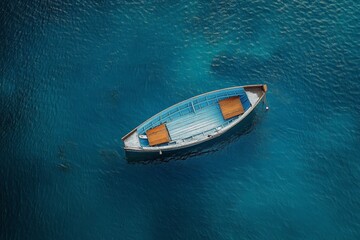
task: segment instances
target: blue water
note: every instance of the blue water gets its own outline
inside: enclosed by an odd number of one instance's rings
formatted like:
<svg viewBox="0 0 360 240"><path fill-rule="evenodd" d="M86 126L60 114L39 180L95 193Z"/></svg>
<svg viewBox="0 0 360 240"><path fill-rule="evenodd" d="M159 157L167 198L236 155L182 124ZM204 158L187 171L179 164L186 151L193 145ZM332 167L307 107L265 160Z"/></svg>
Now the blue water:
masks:
<svg viewBox="0 0 360 240"><path fill-rule="evenodd" d="M102 1L88 0L39 1L21 0L3 0L0 4L0 70L0 239L360 239L360 167L359 160L360 128L360 1L296 1L175 1L155 0L151 1L123 0ZM192 96L215 89L264 82L269 85L268 100L270 110L260 118L251 131L213 153L192 157L185 160L151 164L127 164L120 138L143 121L164 108Z"/></svg>

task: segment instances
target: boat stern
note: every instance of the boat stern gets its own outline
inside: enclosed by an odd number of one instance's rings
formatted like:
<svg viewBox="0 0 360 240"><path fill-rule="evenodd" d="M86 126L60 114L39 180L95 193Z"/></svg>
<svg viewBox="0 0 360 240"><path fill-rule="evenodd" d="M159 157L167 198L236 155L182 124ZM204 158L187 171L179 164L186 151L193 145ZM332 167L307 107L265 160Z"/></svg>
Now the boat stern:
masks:
<svg viewBox="0 0 360 240"><path fill-rule="evenodd" d="M122 140L124 144L124 148L125 150L130 149L140 149L141 147L138 134L137 131L137 129L134 129L122 138Z"/></svg>

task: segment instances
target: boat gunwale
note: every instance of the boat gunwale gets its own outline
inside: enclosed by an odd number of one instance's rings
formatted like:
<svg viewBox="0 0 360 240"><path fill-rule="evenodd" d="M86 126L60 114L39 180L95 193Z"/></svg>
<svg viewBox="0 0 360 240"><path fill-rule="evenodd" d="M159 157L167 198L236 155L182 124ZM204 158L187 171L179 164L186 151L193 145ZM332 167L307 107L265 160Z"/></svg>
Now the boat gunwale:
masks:
<svg viewBox="0 0 360 240"><path fill-rule="evenodd" d="M258 85L252 85L240 86L236 86L228 88L219 89L204 93L200 94L184 100L180 102L176 103L172 105L152 116L137 126L135 129L138 130L140 126L144 125L146 123L152 119L157 117L161 115L165 112L177 106L178 105L184 104L185 102L189 101L193 100L202 96L208 95L214 93L227 90L235 89L239 88L252 87L263 86L260 84Z"/></svg>
<svg viewBox="0 0 360 240"><path fill-rule="evenodd" d="M238 88L242 88L246 91L247 88L261 88L262 94L253 106L252 106L241 117L229 124L224 128L216 134L211 136L210 138L205 138L180 145L176 144L172 146L161 146L145 147L147 148L141 147L129 147L125 146L124 149L125 151L138 152L158 152L159 150L166 151L171 151L185 148L193 146L215 138L220 136L235 126L248 116L257 106L264 97L266 93L262 88L265 84L256 84L252 85L236 86L233 87L220 89L200 94L177 103L165 109L149 118L131 131L122 138L123 141L132 134L137 131L138 128L146 122L153 118L154 118L160 115L164 112L170 109L187 101L209 94L226 90L229 90Z"/></svg>

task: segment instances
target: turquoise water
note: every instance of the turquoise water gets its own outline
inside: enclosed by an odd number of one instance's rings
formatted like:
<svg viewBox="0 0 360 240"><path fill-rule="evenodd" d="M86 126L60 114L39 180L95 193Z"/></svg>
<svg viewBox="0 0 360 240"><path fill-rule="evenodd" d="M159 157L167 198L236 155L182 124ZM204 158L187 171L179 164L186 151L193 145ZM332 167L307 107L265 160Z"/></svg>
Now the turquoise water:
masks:
<svg viewBox="0 0 360 240"><path fill-rule="evenodd" d="M49 1L1 1L0 88L0 239L360 239L360 170L358 152L360 141L360 71L360 5L358 1L217 1L119 1ZM192 157L185 160L151 164L128 164L124 157L120 138L149 117L168 106L195 95L215 89L263 82L269 85L268 100L270 109L254 126L251 131L213 153Z"/></svg>

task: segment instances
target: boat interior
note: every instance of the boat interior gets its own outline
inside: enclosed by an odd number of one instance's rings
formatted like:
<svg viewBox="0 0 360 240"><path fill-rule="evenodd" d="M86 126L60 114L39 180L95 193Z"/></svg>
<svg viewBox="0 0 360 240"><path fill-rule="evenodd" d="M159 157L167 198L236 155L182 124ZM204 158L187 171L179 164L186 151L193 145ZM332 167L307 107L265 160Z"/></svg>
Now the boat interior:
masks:
<svg viewBox="0 0 360 240"><path fill-rule="evenodd" d="M146 121L137 128L137 135L135 140L139 143L141 147L164 146L175 144L180 144L210 136L229 124L240 116L250 108L260 97L260 92L253 91L255 95L249 97L250 92L245 92L244 88L240 87L229 90L217 91L192 98L175 105L163 111Z"/></svg>

